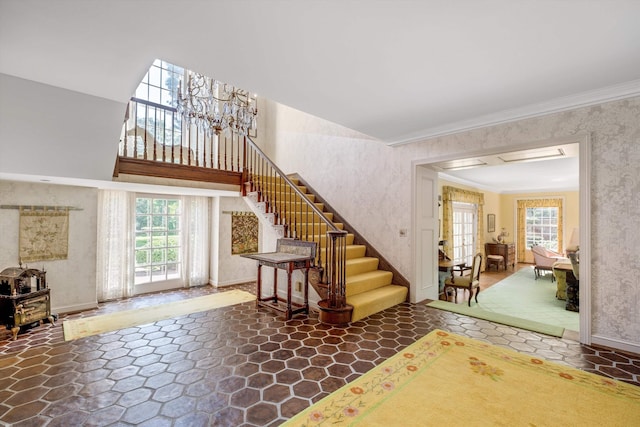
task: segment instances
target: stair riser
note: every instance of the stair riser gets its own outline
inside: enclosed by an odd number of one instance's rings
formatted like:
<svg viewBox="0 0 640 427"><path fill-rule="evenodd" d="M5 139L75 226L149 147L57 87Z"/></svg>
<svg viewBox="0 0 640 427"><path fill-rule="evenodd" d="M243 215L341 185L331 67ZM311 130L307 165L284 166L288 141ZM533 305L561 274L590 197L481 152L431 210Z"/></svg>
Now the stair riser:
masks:
<svg viewBox="0 0 640 427"><path fill-rule="evenodd" d="M276 189L276 191L288 191L291 187L287 184L283 182L276 182L271 184L267 183L266 185L273 189ZM296 186L301 192L306 194L308 190L306 186L297 185ZM294 191L296 190L292 190L290 191Z"/></svg>
<svg viewBox="0 0 640 427"><path fill-rule="evenodd" d="M311 210L307 211L287 212L287 218L291 218L295 217L298 221L304 223L308 222L312 222L311 220L315 218L317 221L318 215ZM333 214L329 212L322 212L327 219L332 220L333 218Z"/></svg>
<svg viewBox="0 0 640 427"><path fill-rule="evenodd" d="M392 283L393 275L391 272L376 270L375 272L371 272L363 275L358 275L347 278L346 287L346 295L351 296L355 295L389 285Z"/></svg>
<svg viewBox="0 0 640 427"><path fill-rule="evenodd" d="M274 197L279 199L280 198L286 199L288 204L290 201L291 203L302 202L302 198L296 194L285 194L274 190L270 188L266 188L262 190L261 194L265 197L270 199ZM315 202L315 195L311 194L306 194L306 196L311 202Z"/></svg>
<svg viewBox="0 0 640 427"><path fill-rule="evenodd" d="M346 258L347 260L360 258L364 256L366 252L366 247L357 245L346 246ZM327 250L326 248L322 250L322 259L325 260L327 259Z"/></svg>
<svg viewBox="0 0 640 427"><path fill-rule="evenodd" d="M309 237L304 240L313 241L319 243L321 247L326 247L327 242L327 238L326 234L322 234L322 235L307 236ZM355 237L353 234L348 233L346 237L346 245L352 245Z"/></svg>
<svg viewBox="0 0 640 427"><path fill-rule="evenodd" d="M317 234L325 234L330 227L325 223L306 224L302 224L298 223L299 224L291 224L290 227L292 227L299 231L300 233L305 235L310 234L316 235ZM338 223L333 225L340 230L344 229L343 228L343 224Z"/></svg>
<svg viewBox="0 0 640 427"><path fill-rule="evenodd" d="M346 302L354 307L351 321L354 322L370 315L394 306L405 301L408 292L408 288L394 285L389 285L369 292L356 295L352 297L347 297Z"/></svg>
<svg viewBox="0 0 640 427"><path fill-rule="evenodd" d="M261 182L280 183L285 183L284 178L280 177L268 176L264 176L254 175L252 178L254 183L259 181ZM296 185L299 185L299 180L294 178L290 178L288 179Z"/></svg>
<svg viewBox="0 0 640 427"><path fill-rule="evenodd" d="M377 270L379 261L377 258L371 258L361 262L354 263L353 260L348 260L346 266L346 271L347 281L350 276L358 274L365 273L371 271Z"/></svg>

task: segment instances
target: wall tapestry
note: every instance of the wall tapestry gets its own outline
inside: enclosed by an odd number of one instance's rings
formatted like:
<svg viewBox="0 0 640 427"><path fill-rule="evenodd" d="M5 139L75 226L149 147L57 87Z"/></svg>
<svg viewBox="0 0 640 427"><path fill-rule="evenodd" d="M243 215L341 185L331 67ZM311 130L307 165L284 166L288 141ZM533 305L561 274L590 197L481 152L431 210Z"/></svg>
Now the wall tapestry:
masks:
<svg viewBox="0 0 640 427"><path fill-rule="evenodd" d="M232 212L232 255L240 254L253 253L258 253L258 238L259 228L258 219L253 213L247 212Z"/></svg>
<svg viewBox="0 0 640 427"><path fill-rule="evenodd" d="M24 207L20 207L19 236L19 255L21 263L37 261L67 259L68 255L68 244L69 212L69 208L58 209L54 208L36 209Z"/></svg>

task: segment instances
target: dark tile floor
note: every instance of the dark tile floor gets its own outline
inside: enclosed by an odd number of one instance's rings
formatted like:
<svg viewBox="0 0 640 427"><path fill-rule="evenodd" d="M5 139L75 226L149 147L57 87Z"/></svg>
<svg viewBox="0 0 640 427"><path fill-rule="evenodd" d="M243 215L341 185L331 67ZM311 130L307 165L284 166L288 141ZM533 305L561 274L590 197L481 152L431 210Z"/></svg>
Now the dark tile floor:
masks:
<svg viewBox="0 0 640 427"><path fill-rule="evenodd" d="M575 341L550 337L430 308L423 305L405 303L342 328L320 324L316 315L299 316L288 322L266 309L257 310L253 302L180 317L69 342L63 342L61 323L67 319L156 304L218 292L214 287L206 287L154 294L101 305L95 310L61 317L55 326L46 324L21 334L16 341L10 341L10 332L0 331L0 423L18 426L248 426L277 425L375 366L435 328L439 328L634 384L640 386L640 356L582 345ZM253 292L253 285L241 285L241 289Z"/></svg>

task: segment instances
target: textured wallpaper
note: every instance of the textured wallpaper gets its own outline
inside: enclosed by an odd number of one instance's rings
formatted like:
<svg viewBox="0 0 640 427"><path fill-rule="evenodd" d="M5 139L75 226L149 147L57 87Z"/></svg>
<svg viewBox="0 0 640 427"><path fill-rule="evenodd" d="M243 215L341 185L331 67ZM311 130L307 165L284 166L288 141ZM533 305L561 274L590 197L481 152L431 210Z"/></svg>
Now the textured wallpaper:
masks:
<svg viewBox="0 0 640 427"><path fill-rule="evenodd" d="M232 217L229 212L233 211L250 212L249 208L243 199L239 197L218 197L214 204L214 221L219 221L218 225L214 224L212 231L212 283L216 286L224 286L252 281L256 279L256 269L254 261L232 254L232 232L231 227Z"/></svg>
<svg viewBox="0 0 640 427"><path fill-rule="evenodd" d="M450 155L465 156L465 152L489 148L505 148L530 142L587 134L591 136L592 156L591 160L592 284L592 333L613 340L640 346L640 265L637 261L640 250L640 97L627 99L460 133L396 147L390 147L353 131L275 103L267 104L269 121L265 128L270 144L266 151L286 173L298 172L406 277L411 278L412 251L410 237L399 237L399 229L411 229L411 196L412 162Z"/></svg>
<svg viewBox="0 0 640 427"><path fill-rule="evenodd" d="M47 279L51 292L52 312L62 312L78 310L96 306L96 252L97 230L97 189L46 184L8 181L0 181L0 205L34 205L73 206L82 210L69 211L68 258L62 260L33 262L28 265L40 269L44 267L47 272ZM0 209L0 270L18 265L19 210Z"/></svg>

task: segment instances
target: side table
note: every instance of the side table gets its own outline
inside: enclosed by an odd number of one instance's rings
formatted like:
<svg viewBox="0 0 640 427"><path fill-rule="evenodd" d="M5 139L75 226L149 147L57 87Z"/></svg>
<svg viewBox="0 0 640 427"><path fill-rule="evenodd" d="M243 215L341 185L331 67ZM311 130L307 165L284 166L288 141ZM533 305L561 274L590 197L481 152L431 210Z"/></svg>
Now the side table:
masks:
<svg viewBox="0 0 640 427"><path fill-rule="evenodd" d="M308 293L308 273L315 258L316 243L289 239L278 239L276 252L252 254L243 254L242 257L257 260L257 294L256 305L270 308L285 313L286 320L290 320L294 314L301 313L309 314ZM305 299L302 305L292 301L292 288L291 277L294 270L304 270L303 294ZM262 294L262 266L274 267L274 277L273 294L265 297ZM286 298L278 297L278 269L286 270L287 274L287 291ZM283 302L284 306L279 303Z"/></svg>

